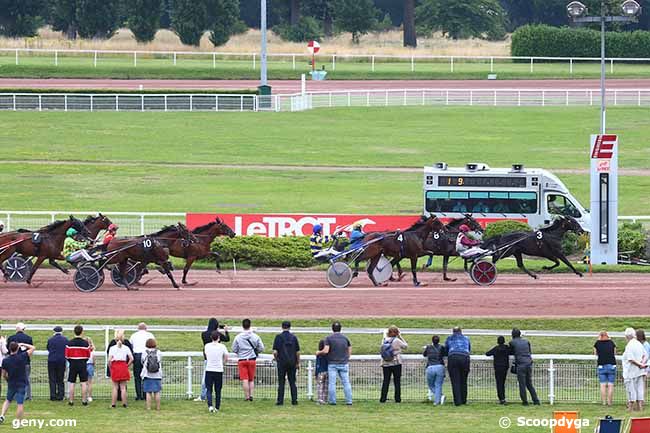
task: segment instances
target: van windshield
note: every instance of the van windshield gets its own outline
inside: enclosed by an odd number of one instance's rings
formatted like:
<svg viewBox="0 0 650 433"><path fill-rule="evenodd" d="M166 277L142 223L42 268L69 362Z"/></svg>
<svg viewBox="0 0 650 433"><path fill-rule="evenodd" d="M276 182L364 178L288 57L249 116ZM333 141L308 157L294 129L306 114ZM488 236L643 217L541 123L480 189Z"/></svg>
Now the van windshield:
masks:
<svg viewBox="0 0 650 433"><path fill-rule="evenodd" d="M569 216L575 218L579 218L582 216L580 212L577 208L569 199L562 195L556 194L549 194L547 197L547 207L549 214L554 215L558 215Z"/></svg>
<svg viewBox="0 0 650 433"><path fill-rule="evenodd" d="M469 212L474 213L524 214L533 214L537 213L537 192L531 192L485 191L452 191L437 190L426 192L426 212L463 213Z"/></svg>

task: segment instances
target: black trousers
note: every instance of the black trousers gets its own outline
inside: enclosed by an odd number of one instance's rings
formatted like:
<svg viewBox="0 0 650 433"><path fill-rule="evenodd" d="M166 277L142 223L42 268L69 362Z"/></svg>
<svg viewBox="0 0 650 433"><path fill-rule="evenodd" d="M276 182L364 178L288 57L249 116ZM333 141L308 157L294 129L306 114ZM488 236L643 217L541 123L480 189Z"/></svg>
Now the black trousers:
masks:
<svg viewBox="0 0 650 433"><path fill-rule="evenodd" d="M48 374L50 394L50 400L57 401L62 401L64 398L64 383L65 369L66 367L65 362L61 363L57 362L48 362Z"/></svg>
<svg viewBox="0 0 650 433"><path fill-rule="evenodd" d="M386 366L382 367L383 371L383 380L380 399L380 402L386 402L390 383L391 375L393 376L394 386L394 399L396 403L401 403L401 384L402 366L403 365L399 364L394 366Z"/></svg>
<svg viewBox="0 0 650 433"><path fill-rule="evenodd" d="M470 369L470 357L467 355L453 354L448 357L448 370L452 388L454 403L457 406L462 405L467 403L467 380Z"/></svg>
<svg viewBox="0 0 650 433"><path fill-rule="evenodd" d="M135 388L136 396L136 400L144 400L145 398L144 394L142 391L142 382L141 373L143 368L142 361L142 353L135 353L134 355L133 372Z"/></svg>
<svg viewBox="0 0 650 433"><path fill-rule="evenodd" d="M296 378L297 370L295 365L282 364L278 363L277 368L278 378L278 382L277 403L283 404L284 401L285 385L285 376L288 381L291 395L291 400L293 404L297 403L298 398L297 393Z"/></svg>
<svg viewBox="0 0 650 433"><path fill-rule="evenodd" d="M494 366L495 377L496 381L497 395L500 402L501 402L506 400L505 393L505 385L506 379L508 372L508 366Z"/></svg>
<svg viewBox="0 0 650 433"><path fill-rule="evenodd" d="M535 389L532 383L532 364L525 366L517 365L517 378L519 386L520 397L523 403L527 403L527 391L530 392L533 403L540 403Z"/></svg>
<svg viewBox="0 0 650 433"><path fill-rule="evenodd" d="M205 371L205 384L207 392L206 396L208 408L209 407L213 406L212 401L212 394L214 388L215 398L214 407L220 410L222 388L223 384L223 373L219 372Z"/></svg>

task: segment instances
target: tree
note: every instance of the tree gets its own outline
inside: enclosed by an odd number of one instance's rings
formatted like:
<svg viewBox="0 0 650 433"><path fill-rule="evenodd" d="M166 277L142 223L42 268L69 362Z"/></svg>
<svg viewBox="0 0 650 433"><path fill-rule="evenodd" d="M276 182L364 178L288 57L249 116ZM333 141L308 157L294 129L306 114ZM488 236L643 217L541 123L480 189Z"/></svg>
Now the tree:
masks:
<svg viewBox="0 0 650 433"><path fill-rule="evenodd" d="M375 7L372 0L335 0L335 7L336 22L342 30L352 33L352 43L357 44L360 42L360 38L363 34L367 34L376 24L378 11Z"/></svg>
<svg viewBox="0 0 650 433"><path fill-rule="evenodd" d="M297 25L300 18L301 13L300 4L300 0L290 0L291 4L290 9L290 24L293 26Z"/></svg>
<svg viewBox="0 0 650 433"><path fill-rule="evenodd" d="M417 47L417 41L415 29L415 0L403 0L404 6L403 34L403 47Z"/></svg>
<svg viewBox="0 0 650 433"><path fill-rule="evenodd" d="M199 46L203 33L208 26L208 9L206 0L174 0L173 4L171 17L173 30L179 37L183 44L190 45Z"/></svg>
<svg viewBox="0 0 650 433"><path fill-rule="evenodd" d="M422 4L416 8L416 19L420 27L429 31L442 31L443 35L456 39L460 39L473 37L493 39L503 38L505 34L505 12L497 0L423 0Z"/></svg>
<svg viewBox="0 0 650 433"><path fill-rule="evenodd" d="M163 5L163 0L128 0L125 5L127 16L127 26L132 32L135 38L139 42L151 42L155 37L156 32L159 28Z"/></svg>
<svg viewBox="0 0 650 433"><path fill-rule="evenodd" d="M76 11L78 23L78 32L81 37L88 38L106 39L111 37L118 28L118 9L119 5L118 0L77 0L77 6Z"/></svg>
<svg viewBox="0 0 650 433"><path fill-rule="evenodd" d="M50 11L50 17L52 21L52 26L55 31L60 31L64 32L67 38L71 40L76 39L79 25L77 14L77 5L80 0L51 0Z"/></svg>
<svg viewBox="0 0 650 433"><path fill-rule="evenodd" d="M32 36L36 35L41 21L40 15L45 5L43 0L0 0L0 34L10 37L17 37Z"/></svg>
<svg viewBox="0 0 650 433"><path fill-rule="evenodd" d="M310 16L323 23L323 34L328 37L333 35L333 26L335 6L336 0L301 0L302 12L305 15Z"/></svg>
<svg viewBox="0 0 650 433"><path fill-rule="evenodd" d="M233 33L235 26L238 22L240 13L239 6L239 0L211 0L208 5L210 28L211 32L209 38L211 42L215 47L225 44Z"/></svg>

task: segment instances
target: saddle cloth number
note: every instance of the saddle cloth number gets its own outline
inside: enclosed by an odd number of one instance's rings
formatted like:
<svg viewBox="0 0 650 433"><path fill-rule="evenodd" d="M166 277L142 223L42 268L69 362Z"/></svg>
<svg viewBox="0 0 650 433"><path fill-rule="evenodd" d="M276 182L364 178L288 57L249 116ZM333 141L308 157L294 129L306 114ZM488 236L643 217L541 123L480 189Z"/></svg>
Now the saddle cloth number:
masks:
<svg viewBox="0 0 650 433"><path fill-rule="evenodd" d="M39 232L34 232L32 235L32 242L35 244L40 244L42 239Z"/></svg>
<svg viewBox="0 0 650 433"><path fill-rule="evenodd" d="M397 239L399 242L403 242L403 235L401 234L399 234L397 238Z"/></svg>
<svg viewBox="0 0 650 433"><path fill-rule="evenodd" d="M436 231L433 235L433 238L437 240L440 238L440 234L437 232Z"/></svg>
<svg viewBox="0 0 650 433"><path fill-rule="evenodd" d="M541 231L537 231L536 233L536 237L539 241L540 240L543 238L543 233Z"/></svg>
<svg viewBox="0 0 650 433"><path fill-rule="evenodd" d="M153 243L151 239L148 238L143 241L143 247L148 250L149 249L151 249L153 245Z"/></svg>

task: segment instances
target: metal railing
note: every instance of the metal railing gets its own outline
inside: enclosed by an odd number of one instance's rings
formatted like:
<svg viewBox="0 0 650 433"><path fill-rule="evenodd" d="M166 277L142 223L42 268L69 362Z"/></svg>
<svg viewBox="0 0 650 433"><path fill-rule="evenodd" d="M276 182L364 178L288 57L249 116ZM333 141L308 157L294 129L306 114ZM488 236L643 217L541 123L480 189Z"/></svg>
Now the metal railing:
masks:
<svg viewBox="0 0 650 433"><path fill-rule="evenodd" d="M533 381L541 400L550 403L591 403L599 401L599 389L594 355L534 355ZM188 399L199 395L201 379L204 372L202 352L164 352L161 368L163 373L162 398L167 399ZM356 355L350 359L350 376L355 400L378 400L382 379L382 371L379 355ZM471 357L471 368L468 380L468 397L471 402L495 402L496 398L493 367L491 358L477 355ZM402 396L403 401L424 401L428 395L425 373L426 364L423 357L418 355L403 355ZM275 398L277 386L277 375L275 366L270 355L262 355L258 360L255 398L266 399ZM33 395L36 400L49 398L46 351L37 351L32 360L31 378ZM312 400L316 394L314 375L315 356L303 356L297 380L300 400ZM104 352L96 352L96 373L93 385L93 399L110 399L110 379L105 377L106 358ZM223 398L242 398L235 357L232 355L225 369ZM506 386L507 398L512 401L518 400L518 389L515 375L508 375ZM616 381L614 400L619 404L626 401L622 378L619 374ZM448 377L443 388L445 395L452 396Z"/></svg>
<svg viewBox="0 0 650 433"><path fill-rule="evenodd" d="M337 65L354 63L367 65L367 69L371 72L382 71L382 65L403 65L404 71L417 72L425 68L431 70L431 65L441 65L440 70L455 73L469 70L462 65L480 65L479 71L494 73L504 70L515 70L533 74L546 64L563 64L565 73L572 75L585 63L599 64L600 57L548 57L526 56L483 56L419 55L349 54L329 54L321 53L317 57L319 63L327 64L331 70L337 70ZM94 67L101 66L103 62L119 60L124 61L126 65L136 68L144 62L155 61L159 64L172 66L187 65L196 66L197 61L204 62L206 66L216 69L224 62L242 61L242 65L255 69L259 68L259 53L252 52L180 51L111 50L77 49L5 48L0 48L0 60L3 56L16 65L21 65L27 60L37 57L47 57L51 59L51 65L58 66L64 65L66 60L82 58ZM306 53L267 53L269 63L280 63L289 70L304 70L310 63L311 55ZM650 58L617 58L606 58L610 74L615 74L615 64L650 64Z"/></svg>
<svg viewBox="0 0 650 433"><path fill-rule="evenodd" d="M105 215L114 223L118 224L120 228L120 235L125 236L136 236L157 231L163 226L185 221L185 213L136 212L135 212L101 212ZM89 215L97 215L98 211L0 211L0 218L5 222L5 231L16 230L20 228L34 230L49 224L53 221L68 218L71 214L82 220Z"/></svg>
<svg viewBox="0 0 650 433"><path fill-rule="evenodd" d="M361 90L318 92L309 92L305 94L284 95L280 103L279 111L299 111L317 108L359 107L431 106L532 106L536 107L555 106L600 106L600 89L398 89L379 89L377 90ZM650 89L609 89L605 95L608 106L629 106L650 107Z"/></svg>

